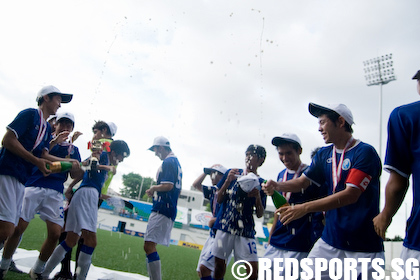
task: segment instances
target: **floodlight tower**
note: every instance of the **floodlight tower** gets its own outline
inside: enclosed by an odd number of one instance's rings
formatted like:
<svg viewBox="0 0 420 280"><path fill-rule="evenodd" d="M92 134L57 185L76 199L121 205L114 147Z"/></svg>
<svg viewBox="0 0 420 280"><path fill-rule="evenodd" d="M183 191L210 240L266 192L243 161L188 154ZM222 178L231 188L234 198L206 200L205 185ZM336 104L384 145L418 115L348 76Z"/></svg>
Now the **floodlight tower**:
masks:
<svg viewBox="0 0 420 280"><path fill-rule="evenodd" d="M393 62L392 57L392 53L389 54L384 55L371 59L367 60L363 62L366 82L368 86L376 85L380 85L379 111L379 155L382 159L382 140L381 142L382 136L382 86L397 79L394 73Z"/></svg>

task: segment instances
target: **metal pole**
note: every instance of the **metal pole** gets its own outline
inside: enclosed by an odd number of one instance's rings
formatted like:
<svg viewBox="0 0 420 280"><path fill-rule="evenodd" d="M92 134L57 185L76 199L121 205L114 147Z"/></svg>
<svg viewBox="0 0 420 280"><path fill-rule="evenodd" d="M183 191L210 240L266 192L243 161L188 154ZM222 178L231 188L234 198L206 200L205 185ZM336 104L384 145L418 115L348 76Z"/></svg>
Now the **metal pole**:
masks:
<svg viewBox="0 0 420 280"><path fill-rule="evenodd" d="M139 201L140 199L140 197L143 185L144 181L144 177L142 177L142 180L139 192L138 199Z"/></svg>
<svg viewBox="0 0 420 280"><path fill-rule="evenodd" d="M379 118L379 156L382 161L382 107L383 103L382 101L383 97L382 92L382 88L383 84L381 82L380 87L380 94L379 115L380 113Z"/></svg>

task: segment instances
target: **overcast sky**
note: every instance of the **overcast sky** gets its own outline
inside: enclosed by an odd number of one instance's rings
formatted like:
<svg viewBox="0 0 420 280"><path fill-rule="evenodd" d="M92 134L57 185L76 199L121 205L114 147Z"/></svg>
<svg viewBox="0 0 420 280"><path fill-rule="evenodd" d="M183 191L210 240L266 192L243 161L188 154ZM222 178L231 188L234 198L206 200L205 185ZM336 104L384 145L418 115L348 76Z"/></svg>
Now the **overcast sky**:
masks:
<svg viewBox="0 0 420 280"><path fill-rule="evenodd" d="M420 67L420 29L419 20L420 2L416 0L394 1L389 0L321 1L168 1L3 1L0 5L0 127L6 127L21 109L36 107L35 95L43 85L53 84L63 92L74 93L73 101L59 110L75 113L76 129L85 133L76 141L84 157L88 156L87 143L92 137L91 128L95 120L113 121L119 126L115 139L124 139L131 147L131 156L118 167L118 174L110 186L117 191L122 185L121 175L133 172L154 178L161 161L148 149L157 135L168 137L184 171L183 188L188 189L204 167L217 163L230 167L244 167L244 152L249 144L260 144L268 150L267 158L259 173L263 178L274 179L283 168L271 143L272 138L286 132L296 133L303 142L303 162L309 163L311 149L324 145L318 130L317 119L308 114L308 103L345 103L352 111L355 119L354 136L379 149L379 107L380 86L366 86L362 61L392 52L397 80L383 86L382 143L382 156L385 149L387 119L393 107L418 100L415 81L410 79ZM404 236L406 208L409 216L412 195L411 190L388 232L388 237ZM384 189L388 174L384 172L382 179Z"/></svg>

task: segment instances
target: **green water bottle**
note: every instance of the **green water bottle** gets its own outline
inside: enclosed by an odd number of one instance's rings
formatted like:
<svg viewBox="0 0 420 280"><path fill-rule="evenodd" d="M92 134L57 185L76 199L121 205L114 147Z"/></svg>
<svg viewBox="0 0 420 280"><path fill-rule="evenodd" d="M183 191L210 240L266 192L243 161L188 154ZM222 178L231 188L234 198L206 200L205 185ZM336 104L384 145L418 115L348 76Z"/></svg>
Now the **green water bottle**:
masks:
<svg viewBox="0 0 420 280"><path fill-rule="evenodd" d="M272 197L272 200L276 208L277 209L284 206L289 206L289 204L286 198L281 194L278 191L274 190L274 192L271 197Z"/></svg>
<svg viewBox="0 0 420 280"><path fill-rule="evenodd" d="M72 163L67 161L55 161L50 164L46 164L47 169L51 170L52 174L53 173L65 172L71 170L72 166Z"/></svg>

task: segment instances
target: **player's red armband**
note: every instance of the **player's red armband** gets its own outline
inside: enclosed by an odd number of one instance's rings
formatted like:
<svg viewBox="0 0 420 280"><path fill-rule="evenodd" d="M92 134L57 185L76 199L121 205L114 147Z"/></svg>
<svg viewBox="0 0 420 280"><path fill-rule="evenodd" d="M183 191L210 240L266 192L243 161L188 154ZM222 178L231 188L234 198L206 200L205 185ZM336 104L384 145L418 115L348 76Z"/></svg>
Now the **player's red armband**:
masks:
<svg viewBox="0 0 420 280"><path fill-rule="evenodd" d="M357 169L351 169L347 177L346 183L352 184L358 187L362 192L366 189L372 178L373 177L364 172Z"/></svg>

